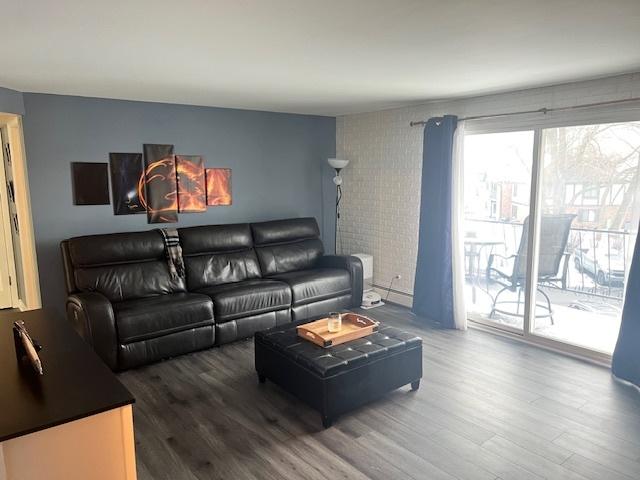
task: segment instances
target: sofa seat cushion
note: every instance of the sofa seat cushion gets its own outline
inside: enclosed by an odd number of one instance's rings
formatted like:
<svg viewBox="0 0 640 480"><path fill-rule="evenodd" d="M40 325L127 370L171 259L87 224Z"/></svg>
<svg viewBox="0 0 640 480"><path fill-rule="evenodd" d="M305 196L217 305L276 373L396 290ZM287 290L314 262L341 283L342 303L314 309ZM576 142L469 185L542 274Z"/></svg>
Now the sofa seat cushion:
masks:
<svg viewBox="0 0 640 480"><path fill-rule="evenodd" d="M213 324L214 320L213 306L210 298L204 295L193 293L177 293L136 299L117 303L113 305L119 341L123 344L154 338L180 331Z"/></svg>
<svg viewBox="0 0 640 480"><path fill-rule="evenodd" d="M218 325L238 318L291 308L291 290L287 284L276 280L260 279L249 280L207 287L197 292L208 295L213 301L215 314L215 321Z"/></svg>
<svg viewBox="0 0 640 480"><path fill-rule="evenodd" d="M285 282L291 287L294 306L303 305L347 294L351 291L350 273L346 270L329 268L318 268L291 272L275 275L270 277Z"/></svg>

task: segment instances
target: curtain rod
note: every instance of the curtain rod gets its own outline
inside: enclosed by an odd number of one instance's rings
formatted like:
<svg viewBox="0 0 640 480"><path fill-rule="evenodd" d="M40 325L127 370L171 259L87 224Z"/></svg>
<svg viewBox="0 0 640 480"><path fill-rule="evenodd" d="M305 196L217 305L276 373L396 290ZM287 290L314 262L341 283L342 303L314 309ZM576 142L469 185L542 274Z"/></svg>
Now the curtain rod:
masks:
<svg viewBox="0 0 640 480"><path fill-rule="evenodd" d="M634 98L615 100L573 106L550 108L542 108L535 110L513 112L493 114L472 116L459 118L458 121L473 120L487 118L492 118L528 114L533 114L538 113L545 114L556 111L565 111L593 107L640 101L640 97L634 97ZM410 126L426 125L427 121L411 121Z"/></svg>

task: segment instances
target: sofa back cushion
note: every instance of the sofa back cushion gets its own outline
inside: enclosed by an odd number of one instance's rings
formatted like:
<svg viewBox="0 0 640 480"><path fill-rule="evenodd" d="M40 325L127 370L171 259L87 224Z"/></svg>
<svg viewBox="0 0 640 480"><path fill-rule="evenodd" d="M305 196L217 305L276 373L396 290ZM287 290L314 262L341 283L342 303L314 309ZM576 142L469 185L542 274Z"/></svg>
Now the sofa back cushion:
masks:
<svg viewBox="0 0 640 480"><path fill-rule="evenodd" d="M263 277L287 272L312 268L323 254L323 247L318 226L315 218L298 218L257 223L251 224L251 228L256 251Z"/></svg>
<svg viewBox="0 0 640 480"><path fill-rule="evenodd" d="M162 235L156 231L146 231L77 237L68 240L69 259L73 272L73 278L77 292L95 291L101 293L113 302L185 291L184 279L172 279L167 266Z"/></svg>
<svg viewBox="0 0 640 480"><path fill-rule="evenodd" d="M179 229L180 240L182 247L185 264L187 284L190 291L195 291L216 285L260 278L261 274L257 258L255 253L249 224L233 224L229 225L202 226Z"/></svg>

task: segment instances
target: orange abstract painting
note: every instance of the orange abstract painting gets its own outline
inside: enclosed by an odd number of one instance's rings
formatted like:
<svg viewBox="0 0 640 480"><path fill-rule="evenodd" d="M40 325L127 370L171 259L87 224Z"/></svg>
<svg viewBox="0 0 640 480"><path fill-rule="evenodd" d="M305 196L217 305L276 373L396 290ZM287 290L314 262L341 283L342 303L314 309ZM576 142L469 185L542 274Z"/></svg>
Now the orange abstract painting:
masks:
<svg viewBox="0 0 640 480"><path fill-rule="evenodd" d="M217 206L232 205L231 177L231 169L225 168L210 168L206 170L206 181L207 203L208 206Z"/></svg>
<svg viewBox="0 0 640 480"><path fill-rule="evenodd" d="M148 223L173 223L178 221L177 183L176 178L175 158L173 152L173 145L144 144L145 179L139 182L139 194L141 203L147 209Z"/></svg>
<svg viewBox="0 0 640 480"><path fill-rule="evenodd" d="M178 187L178 211L181 213L194 213L206 211L206 202L205 175L203 159L201 156L196 156L176 155L176 164Z"/></svg>

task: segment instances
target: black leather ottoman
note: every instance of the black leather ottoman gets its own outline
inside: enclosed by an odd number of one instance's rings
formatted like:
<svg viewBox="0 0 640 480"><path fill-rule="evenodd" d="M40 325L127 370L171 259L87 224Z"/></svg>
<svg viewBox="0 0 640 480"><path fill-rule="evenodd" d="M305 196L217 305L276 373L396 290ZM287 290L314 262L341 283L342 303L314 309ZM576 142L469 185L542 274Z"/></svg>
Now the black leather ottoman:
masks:
<svg viewBox="0 0 640 480"><path fill-rule="evenodd" d="M418 390L422 372L422 338L396 328L380 325L379 330L369 336L329 348L322 348L297 336L296 327L300 322L266 330L255 334L255 366L260 383L264 382L267 378L320 412L324 428L328 428L336 417L404 385L411 384L412 390Z"/></svg>

